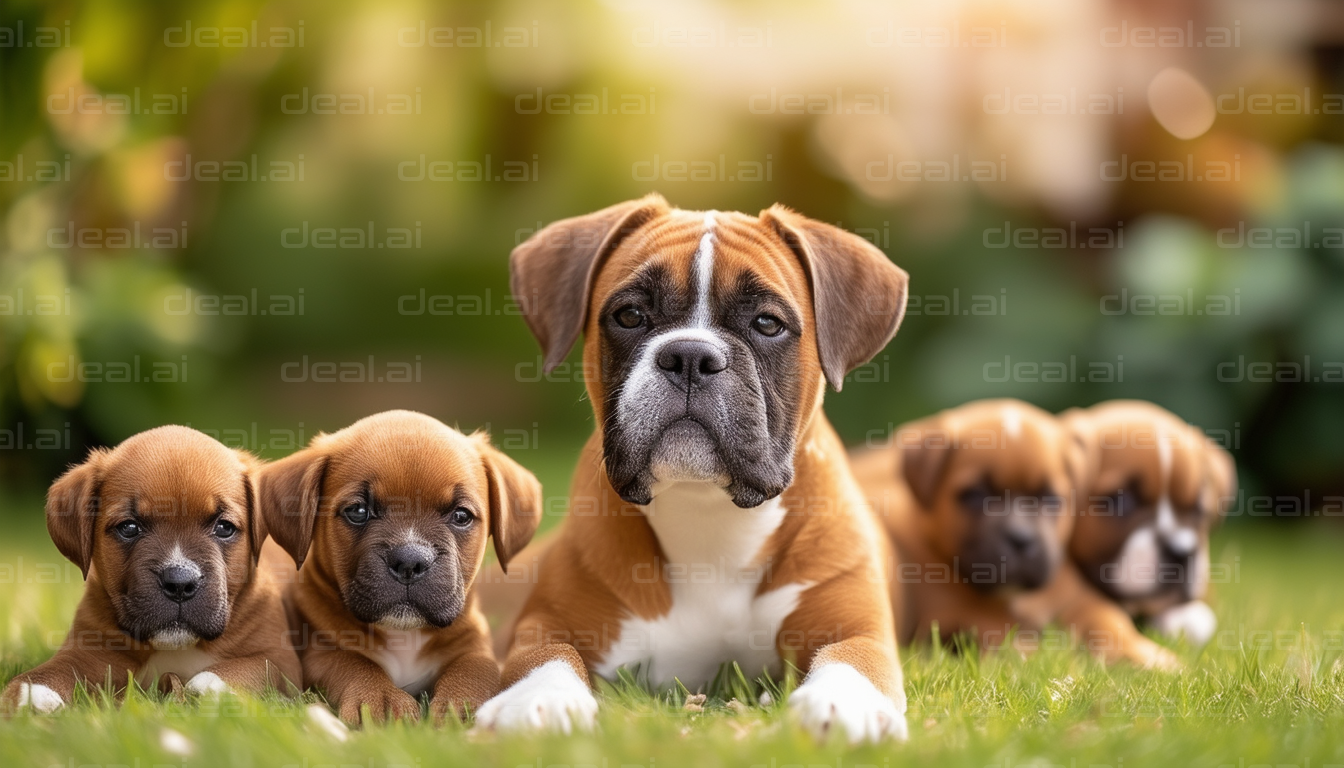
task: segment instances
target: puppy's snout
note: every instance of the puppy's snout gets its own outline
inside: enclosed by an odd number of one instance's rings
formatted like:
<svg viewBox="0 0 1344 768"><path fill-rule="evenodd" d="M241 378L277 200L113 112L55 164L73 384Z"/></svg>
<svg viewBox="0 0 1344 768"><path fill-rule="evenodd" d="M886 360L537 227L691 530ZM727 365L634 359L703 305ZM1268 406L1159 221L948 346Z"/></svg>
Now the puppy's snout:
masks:
<svg viewBox="0 0 1344 768"><path fill-rule="evenodd" d="M727 356L713 344L705 341L690 339L684 339L668 342L659 351L656 358L658 367L670 381L680 389L686 390L693 386L699 386L708 378L725 370L728 364Z"/></svg>
<svg viewBox="0 0 1344 768"><path fill-rule="evenodd" d="M1021 555L1034 555L1041 545L1040 536L1028 526L1009 525L1005 528L1004 538L1014 553Z"/></svg>
<svg viewBox="0 0 1344 768"><path fill-rule="evenodd" d="M1182 527L1163 533L1160 537L1161 545L1170 557L1177 559L1183 559L1188 558L1194 554L1198 546L1198 535L1191 529Z"/></svg>
<svg viewBox="0 0 1344 768"><path fill-rule="evenodd" d="M397 581L403 584L409 585L418 581L427 573L434 561L435 557L434 552L428 547L412 544L402 544L392 549L388 554L386 559L389 570Z"/></svg>
<svg viewBox="0 0 1344 768"><path fill-rule="evenodd" d="M160 573L159 580L161 588L166 597L175 602L182 603L191 599L198 593L201 582L201 577L198 571L179 565L170 565Z"/></svg>

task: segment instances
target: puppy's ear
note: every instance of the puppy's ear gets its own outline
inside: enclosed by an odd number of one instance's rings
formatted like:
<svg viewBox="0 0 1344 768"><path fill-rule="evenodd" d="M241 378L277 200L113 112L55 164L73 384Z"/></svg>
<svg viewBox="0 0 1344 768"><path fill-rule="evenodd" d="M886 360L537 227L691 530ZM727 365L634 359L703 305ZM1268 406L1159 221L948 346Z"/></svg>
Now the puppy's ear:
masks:
<svg viewBox="0 0 1344 768"><path fill-rule="evenodd" d="M655 193L639 199L618 204L593 213L552 223L515 248L510 257L510 286L516 301L520 302L526 322L542 348L547 372L563 361L578 338L584 326L593 281L605 257L631 233L653 218L669 211L666 201Z"/></svg>
<svg viewBox="0 0 1344 768"><path fill-rule="evenodd" d="M320 505L327 464L326 453L311 446L286 457L266 465L257 473L257 487L261 510L267 532L294 560L297 567L302 567L311 543L314 525Z"/></svg>
<svg viewBox="0 0 1344 768"><path fill-rule="evenodd" d="M87 578L93 552L96 518L98 513L99 493L104 467L108 454L107 450L99 448L91 451L85 462L71 468L53 483L48 492L45 509L46 522L50 536L61 554L80 567L83 576Z"/></svg>
<svg viewBox="0 0 1344 768"><path fill-rule="evenodd" d="M938 419L927 419L904 428L898 432L896 441L900 452L902 472L907 485L923 509L927 510L932 507L938 486L942 479L949 459L954 448L952 437L949 431L941 427Z"/></svg>
<svg viewBox="0 0 1344 768"><path fill-rule="evenodd" d="M1235 461L1229 452L1202 434L1199 436L1204 442L1204 454L1206 466L1206 479L1203 491L1202 505L1208 513L1221 517L1227 513L1237 494L1238 482Z"/></svg>
<svg viewBox="0 0 1344 768"><path fill-rule="evenodd" d="M1057 417L1063 428L1065 442L1064 446L1066 466L1079 499L1085 501L1101 464L1101 441L1096 427L1083 409L1074 408L1064 412Z"/></svg>
<svg viewBox="0 0 1344 768"><path fill-rule="evenodd" d="M473 436L477 441L489 483L489 530L500 565L505 572L512 557L530 542L540 522L543 501L541 485L534 475L490 444L488 436L478 433Z"/></svg>
<svg viewBox="0 0 1344 768"><path fill-rule="evenodd" d="M889 260L883 252L864 239L837 227L804 217L779 204L761 213L761 219L773 228L800 260L808 274L812 292L819 356L826 379L837 392L841 390L844 376L876 355L896 333L905 312L908 274Z"/></svg>
<svg viewBox="0 0 1344 768"><path fill-rule="evenodd" d="M257 476L264 463L248 451L235 449L236 454L244 467L243 482L243 491L247 506L249 546L251 551L254 565L259 561L260 552L268 533L265 518L262 512L257 483Z"/></svg>

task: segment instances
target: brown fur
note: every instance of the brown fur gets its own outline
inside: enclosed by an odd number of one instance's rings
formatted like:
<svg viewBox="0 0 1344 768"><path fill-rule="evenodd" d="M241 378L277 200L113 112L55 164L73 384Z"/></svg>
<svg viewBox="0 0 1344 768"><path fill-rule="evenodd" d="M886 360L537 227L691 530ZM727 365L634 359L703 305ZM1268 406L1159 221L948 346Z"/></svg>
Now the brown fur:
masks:
<svg viewBox="0 0 1344 768"><path fill-rule="evenodd" d="M758 595L797 582L812 582L774 639L780 655L805 671L832 660L850 663L890 697L904 701L884 571L893 561L844 462L843 448L820 408L827 379L838 389L845 374L880 350L897 328L904 304L906 276L872 246L850 234L776 206L756 218L736 213L718 213L712 292L724 291L743 274L754 275L802 316L799 393L791 427L797 436L793 481L781 495L788 514L757 557L773 564L772 577L760 585ZM663 557L658 540L639 507L622 501L606 475L600 429L583 448L572 482L570 514L541 555L539 577L514 628L501 686L507 687L547 661L564 660L586 681L588 671L605 657L625 617L657 618L671 610L671 591L659 563ZM704 215L670 210L661 198L653 196L552 225L513 253L514 292L534 291L547 298L527 315L551 366L563 359L581 327L585 331L584 371L604 372L604 352L598 327L601 303L639 271L660 265L684 284L688 280ZM618 385L601 374L586 377L598 424L612 416L604 411L605 388ZM560 296L584 297L578 307L559 301ZM630 578L639 571L660 574L650 581ZM589 242L586 250L566 245Z"/></svg>
<svg viewBox="0 0 1344 768"><path fill-rule="evenodd" d="M86 574L86 586L67 639L51 660L13 679L2 696L5 711L14 710L22 683L47 686L69 704L77 682L121 692L130 673L147 686L167 686L168 671L158 674L161 664L172 667L145 638L136 639L119 625L136 617L122 615L114 601L125 601L131 579L146 579L175 545L196 557L221 557L230 615L221 636L197 642L194 650L212 657L209 665L178 675L212 671L233 689L258 693L270 687L289 693L302 678L296 654L284 644L287 628L278 583L292 573L278 547L263 545L267 531L257 508L253 482L260 462L245 452L231 450L200 432L179 426L165 426L136 435L112 450L95 449L84 463L69 470L50 487L46 510L48 527L57 548ZM149 532L132 547L115 538L114 526L138 518ZM225 544L208 537L217 515L237 526L237 533Z"/></svg>
<svg viewBox="0 0 1344 768"><path fill-rule="evenodd" d="M1015 630L1039 631L1056 621L1068 629L1076 641L1107 660L1126 659L1144 666L1176 666L1175 657L1137 632L1130 620L1087 584L1063 556L1074 520L1076 490L1088 471L1085 454L1051 415L1020 401L994 400L974 402L901 427L891 446L856 451L851 460L854 472L899 553L900 563L892 588L902 641L929 640L935 625L942 637L971 632L983 647L1000 647ZM1026 494L1046 486L1063 499L1065 514L1041 521L1061 556L1048 581L1038 589L1027 591L976 588L958 575L954 564L974 527L992 524L986 517L969 514L958 505L958 493L987 475L996 487ZM1004 408L1016 409L1021 429L1015 437L1003 429ZM1027 651L1034 644L1028 633L1016 637L1016 648Z"/></svg>
<svg viewBox="0 0 1344 768"><path fill-rule="evenodd" d="M337 433L316 437L306 449L266 467L259 481L263 508L274 536L301 565L298 580L285 595L299 638L305 684L323 690L344 721L359 723L364 705L373 720L420 717L419 701L395 684L380 661L387 652L407 649L405 635L356 618L343 599L356 579L351 569L364 543L338 513L363 486L377 499L389 500L387 522L400 530L436 531L448 525L442 518L446 506L465 506L477 515L475 526L455 540L455 564L465 601L456 618L443 628L428 624L414 631L424 644L409 655L432 676L430 712L436 722L479 705L497 691L499 671L490 646L489 629L470 589L485 553L487 535L492 537L500 561L504 563L530 539L539 519L541 492L535 477L490 445L485 435L465 436L429 417L405 411L392 411L367 418Z"/></svg>

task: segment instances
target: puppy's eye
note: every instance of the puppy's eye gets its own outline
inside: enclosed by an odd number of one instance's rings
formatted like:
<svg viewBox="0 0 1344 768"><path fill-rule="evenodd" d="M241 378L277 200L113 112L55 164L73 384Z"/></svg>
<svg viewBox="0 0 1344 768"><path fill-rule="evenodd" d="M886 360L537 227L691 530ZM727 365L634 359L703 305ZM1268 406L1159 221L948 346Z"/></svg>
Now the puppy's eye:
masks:
<svg viewBox="0 0 1344 768"><path fill-rule="evenodd" d="M470 511L465 508L460 507L453 510L449 515L449 521L452 526L459 528L468 528L474 523L475 517Z"/></svg>
<svg viewBox="0 0 1344 768"><path fill-rule="evenodd" d="M143 533L143 529L141 525L134 521L125 521L117 525L114 529L119 537L127 541L133 540Z"/></svg>
<svg viewBox="0 0 1344 768"><path fill-rule="evenodd" d="M767 314L763 314L753 318L752 325L755 330L765 336L772 337L779 335L784 329L784 325L780 319L772 315Z"/></svg>
<svg viewBox="0 0 1344 768"><path fill-rule="evenodd" d="M213 535L220 539L225 540L233 538L238 531L237 526L226 520L217 520L213 528Z"/></svg>
<svg viewBox="0 0 1344 768"><path fill-rule="evenodd" d="M640 310L633 306L627 306L618 310L613 314L613 318L618 325L623 328L630 329L638 328L644 324L645 320L645 314Z"/></svg>
<svg viewBox="0 0 1344 768"><path fill-rule="evenodd" d="M341 512L342 516L352 525L361 526L368 522L370 516L370 512L367 505L363 502L357 502L344 507Z"/></svg>

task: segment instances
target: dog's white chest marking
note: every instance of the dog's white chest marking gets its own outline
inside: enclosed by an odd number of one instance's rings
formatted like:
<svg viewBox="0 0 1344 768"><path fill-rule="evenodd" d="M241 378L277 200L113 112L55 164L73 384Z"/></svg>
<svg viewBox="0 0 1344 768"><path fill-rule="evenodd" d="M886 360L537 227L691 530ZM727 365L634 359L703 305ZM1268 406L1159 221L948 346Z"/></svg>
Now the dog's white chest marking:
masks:
<svg viewBox="0 0 1344 768"><path fill-rule="evenodd" d="M384 644L365 655L381 666L395 685L415 697L426 691L435 683L439 669L439 660L424 656L422 652L430 637L420 630L382 630Z"/></svg>
<svg viewBox="0 0 1344 768"><path fill-rule="evenodd" d="M159 678L166 674L175 674L185 683L202 671L216 663L217 658L195 647L189 647L181 649L157 651L151 655L145 664L136 675L137 682L143 687L155 686Z"/></svg>
<svg viewBox="0 0 1344 768"><path fill-rule="evenodd" d="M651 580L667 579L672 597L672 610L652 620L633 617L624 619L608 653L595 670L604 677L613 678L618 667L639 664L651 683L664 686L676 678L692 689L711 680L723 662L737 661L747 675L753 676L765 669L778 672L779 660L775 643L780 624L796 607L800 595L810 584L794 583L771 588L774 564L759 557L763 546L785 517L785 510L778 497L755 509L737 509L723 490L709 483L659 483L653 489L653 501L643 510L659 541L666 560L633 577ZM757 595L763 583L768 591Z"/></svg>

